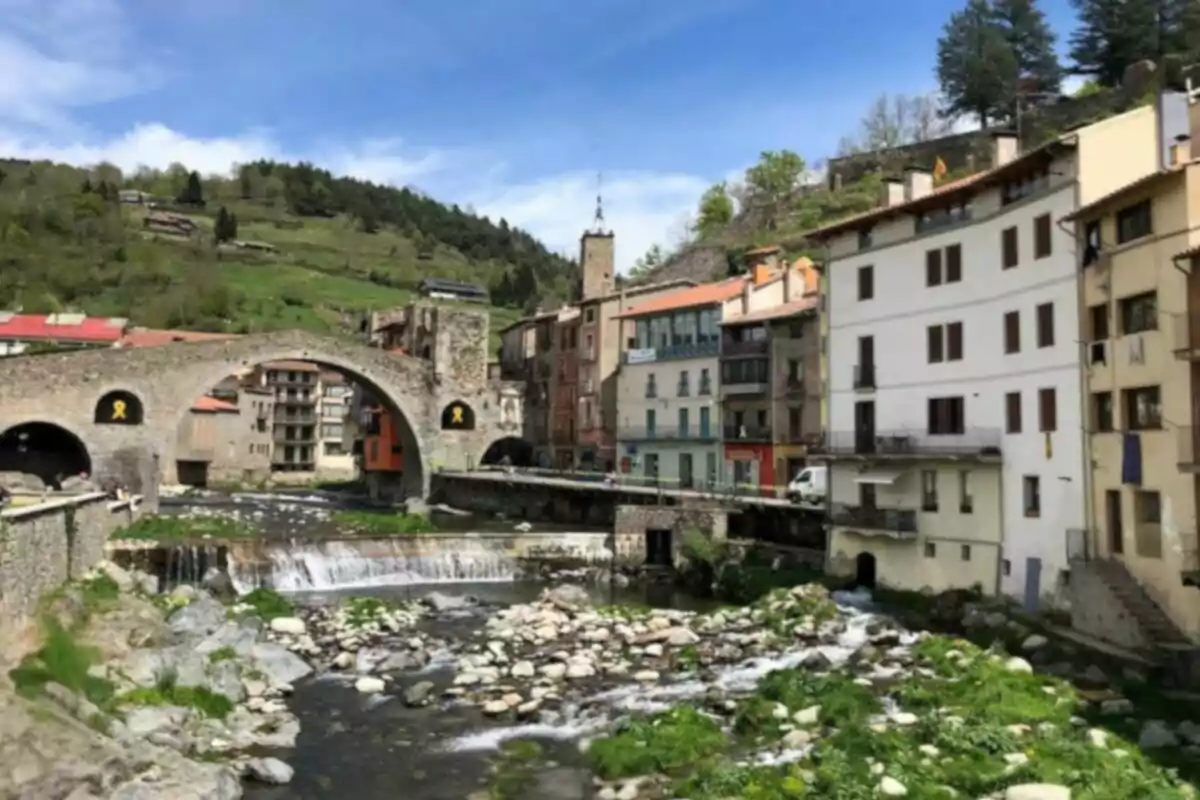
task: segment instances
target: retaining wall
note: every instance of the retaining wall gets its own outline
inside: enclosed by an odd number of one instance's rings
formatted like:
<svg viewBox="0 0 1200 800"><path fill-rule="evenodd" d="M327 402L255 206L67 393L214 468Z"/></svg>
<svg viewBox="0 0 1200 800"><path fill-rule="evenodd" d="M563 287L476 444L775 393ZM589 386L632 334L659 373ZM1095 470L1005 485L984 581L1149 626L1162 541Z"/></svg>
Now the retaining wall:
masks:
<svg viewBox="0 0 1200 800"><path fill-rule="evenodd" d="M106 542L113 531L132 522L141 512L141 496L112 502L105 493L96 492L0 512L0 627L16 630L22 627L34 612L41 597L69 580L81 577L104 557Z"/></svg>

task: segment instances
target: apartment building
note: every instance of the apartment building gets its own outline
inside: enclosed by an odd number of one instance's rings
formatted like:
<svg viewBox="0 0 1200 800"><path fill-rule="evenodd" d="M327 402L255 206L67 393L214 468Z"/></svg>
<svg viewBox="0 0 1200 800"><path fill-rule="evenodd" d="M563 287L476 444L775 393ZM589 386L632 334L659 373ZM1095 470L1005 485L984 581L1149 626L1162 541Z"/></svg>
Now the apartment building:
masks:
<svg viewBox="0 0 1200 800"><path fill-rule="evenodd" d="M829 569L900 587L942 589L972 586L1022 597L1031 605L1060 595L1067 576L1066 541L1086 524L1076 272L1073 237L1058 224L1077 207L1155 169L1156 123L1154 110L1146 107L1075 131L1021 155L1012 136L995 135L992 170L936 187L930 174L916 169L885 183L882 207L823 228L812 236L826 248L827 278L829 427L822 449L830 468L831 527Z"/></svg>
<svg viewBox="0 0 1200 800"><path fill-rule="evenodd" d="M315 473L319 440L318 413L320 402L319 379L320 368L315 364L298 361L269 362L256 369L258 384L274 392L275 400L273 424L272 472Z"/></svg>
<svg viewBox="0 0 1200 800"><path fill-rule="evenodd" d="M315 471L320 477L330 479L351 479L356 475L357 469L352 451L345 443L346 420L349 415L353 393L353 385L343 374L330 370L323 370L319 373L318 392L318 411L319 421L318 442L315 458Z"/></svg>
<svg viewBox="0 0 1200 800"><path fill-rule="evenodd" d="M573 307L565 310L556 317L551 346L552 372L550 391L550 457L555 469L573 470L577 463L576 447L579 358L578 342L580 329L581 312L579 308Z"/></svg>
<svg viewBox="0 0 1200 800"><path fill-rule="evenodd" d="M808 464L810 447L821 444L823 430L821 418L824 399L820 378L821 342L818 315L818 297L808 292L806 279L806 294L803 299L791 301L776 308L760 312L766 322L771 350L771 409L774 474L777 495L783 494L787 484ZM812 269L813 283L817 283L817 272Z"/></svg>
<svg viewBox="0 0 1200 800"><path fill-rule="evenodd" d="M1200 397L1200 163L1192 160L1190 138L1178 140L1168 167L1085 206L1075 214L1082 281L1085 405L1090 458L1090 532L1087 554L1124 567L1182 632L1194 638L1200 636L1200 598L1196 544L1197 510L1200 500ZM1200 137L1200 107L1192 105L1193 131ZM1096 634L1112 638L1099 616Z"/></svg>
<svg viewBox="0 0 1200 800"><path fill-rule="evenodd" d="M753 264L749 274L665 294L617 315L624 323L628 348L623 352L617 387L619 471L666 485L713 486L737 479L740 484L760 486L765 474L770 485L774 467L769 455L763 466L762 432L767 431L765 446L770 449L769 350L755 344L739 349L728 361L721 359L722 318L743 317L803 295L804 279L795 269L774 269L766 259ZM741 448L725 452L722 410L727 399L724 421L739 423ZM725 376L735 389L726 395ZM762 324L750 324L747 329L763 329Z"/></svg>

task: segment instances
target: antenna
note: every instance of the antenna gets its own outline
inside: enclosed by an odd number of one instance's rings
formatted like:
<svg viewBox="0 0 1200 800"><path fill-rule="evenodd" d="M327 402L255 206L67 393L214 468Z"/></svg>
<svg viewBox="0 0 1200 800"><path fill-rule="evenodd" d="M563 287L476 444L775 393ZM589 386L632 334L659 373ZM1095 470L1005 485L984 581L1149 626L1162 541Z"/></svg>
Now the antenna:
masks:
<svg viewBox="0 0 1200 800"><path fill-rule="evenodd" d="M604 234L605 222L602 199L602 193L603 177L601 172L597 172L597 179L596 209L594 219L594 228L596 233Z"/></svg>

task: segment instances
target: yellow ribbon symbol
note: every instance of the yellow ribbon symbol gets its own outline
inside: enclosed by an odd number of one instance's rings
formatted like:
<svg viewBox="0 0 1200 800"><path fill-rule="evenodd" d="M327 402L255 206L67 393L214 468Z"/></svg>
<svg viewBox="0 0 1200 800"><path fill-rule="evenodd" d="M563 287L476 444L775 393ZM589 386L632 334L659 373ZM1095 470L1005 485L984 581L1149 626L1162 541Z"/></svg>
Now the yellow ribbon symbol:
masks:
<svg viewBox="0 0 1200 800"><path fill-rule="evenodd" d="M461 406L454 406L451 410L452 424L458 425L463 423L463 410Z"/></svg>
<svg viewBox="0 0 1200 800"><path fill-rule="evenodd" d="M113 409L112 420L126 420L126 415L127 405L125 401L121 400L118 400L113 402Z"/></svg>

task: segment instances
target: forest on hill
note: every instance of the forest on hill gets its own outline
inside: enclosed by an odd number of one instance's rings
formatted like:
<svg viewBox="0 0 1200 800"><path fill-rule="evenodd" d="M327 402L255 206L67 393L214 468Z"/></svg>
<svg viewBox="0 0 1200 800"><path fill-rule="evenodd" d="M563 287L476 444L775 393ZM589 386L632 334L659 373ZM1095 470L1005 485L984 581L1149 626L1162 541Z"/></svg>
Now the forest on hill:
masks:
<svg viewBox="0 0 1200 800"><path fill-rule="evenodd" d="M1071 0L1077 24L1066 38L1068 59L1058 56L1059 33L1052 28L1039 0L967 0L946 22L936 42L936 76L940 91L931 95L880 95L870 107L855 134L842 139L835 154L839 160L859 160L871 168L854 170L855 178L838 186L814 177L808 161L794 150L765 151L739 182L715 184L700 197L688 237L650 249L636 264L630 277L637 282L685 277L703 281L740 267L740 256L747 248L770 243L784 243L790 257L805 254L804 233L840 218L868 210L879 203L881 171L911 163L888 164L889 151L911 159L914 144L948 142L961 119L977 121L980 130L1020 128L1024 146L1034 146L1070 129L1151 101L1159 87L1182 88L1185 74L1200 62L1200 3L1195 0ZM966 163L952 165L939 180L952 180L973 171ZM1084 81L1069 97L1062 92L1064 79L1073 75ZM970 141L954 143L959 151L973 149ZM973 169L986 168L986 160L979 160Z"/></svg>
<svg viewBox="0 0 1200 800"><path fill-rule="evenodd" d="M0 161L0 307L38 313L74 310L96 315L123 316L148 327L243 332L299 327L320 332L337 332L361 311L393 306L410 300L423 277L437 277L478 283L491 291L493 314L501 325L539 302L552 303L570 296L579 278L575 263L551 252L528 232L451 205L447 206L416 191L337 176L312 165L261 161L240 166L228 177L203 177L181 165L126 174L108 163L85 169L51 162ZM172 213L186 222L158 224Z"/></svg>

